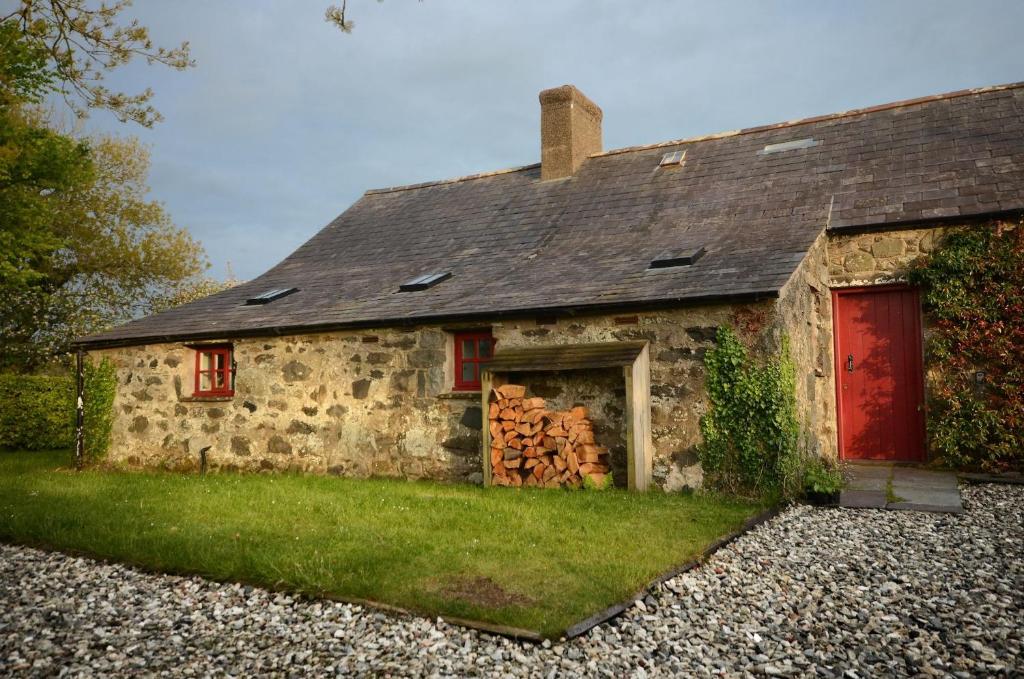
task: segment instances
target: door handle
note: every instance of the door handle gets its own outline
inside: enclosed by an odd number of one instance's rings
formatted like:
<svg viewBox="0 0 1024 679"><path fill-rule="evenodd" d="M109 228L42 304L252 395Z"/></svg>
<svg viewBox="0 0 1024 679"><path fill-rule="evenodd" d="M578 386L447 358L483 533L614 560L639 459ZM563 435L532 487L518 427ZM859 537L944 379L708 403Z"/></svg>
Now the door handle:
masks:
<svg viewBox="0 0 1024 679"><path fill-rule="evenodd" d="M849 354L847 358L847 371L851 373L854 371L854 359L852 354Z"/></svg>

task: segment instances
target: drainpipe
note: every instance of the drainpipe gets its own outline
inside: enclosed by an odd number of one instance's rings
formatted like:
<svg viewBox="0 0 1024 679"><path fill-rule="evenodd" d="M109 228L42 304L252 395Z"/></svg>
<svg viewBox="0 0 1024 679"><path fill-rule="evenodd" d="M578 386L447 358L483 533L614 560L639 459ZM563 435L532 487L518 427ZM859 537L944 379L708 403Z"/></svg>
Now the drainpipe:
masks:
<svg viewBox="0 0 1024 679"><path fill-rule="evenodd" d="M76 411L76 437L75 466L77 470L81 471L84 465L84 352L80 347L76 354L76 390L77 394Z"/></svg>

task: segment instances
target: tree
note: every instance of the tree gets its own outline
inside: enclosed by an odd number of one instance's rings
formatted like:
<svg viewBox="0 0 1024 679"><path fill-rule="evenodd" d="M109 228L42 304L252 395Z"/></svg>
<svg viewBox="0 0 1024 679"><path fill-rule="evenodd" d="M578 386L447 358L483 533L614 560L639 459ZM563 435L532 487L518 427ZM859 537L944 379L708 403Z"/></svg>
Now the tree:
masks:
<svg viewBox="0 0 1024 679"><path fill-rule="evenodd" d="M19 0L17 8L0 19L4 23L10 22L18 28L25 40L26 49L45 55L49 68L50 80L44 85L60 94L78 117L85 117L89 109L105 109L111 111L121 122L133 121L147 127L161 120L163 116L149 103L154 93L148 88L136 95L112 91L103 84L105 73L129 62L136 57L144 58L149 64L158 63L180 70L194 65L187 42L170 49L154 46L146 28L133 19L125 24L119 22L119 15L131 5L131 0L116 0L96 5L85 0Z"/></svg>
<svg viewBox="0 0 1024 679"><path fill-rule="evenodd" d="M0 303L5 354L0 367L34 369L54 355L64 353L75 337L109 327L166 306L169 300L180 299L187 291L203 284L202 273L208 266L203 249L185 230L174 225L161 204L147 199L148 152L137 140L100 137L89 142L92 172L88 178L60 193L49 229L37 229L56 245L21 268L23 286L5 285L5 298Z"/></svg>
<svg viewBox="0 0 1024 679"><path fill-rule="evenodd" d="M48 58L37 44L12 29L9 22L0 27L0 181L0 370L34 370L68 348L71 339L149 311L156 303L196 284L207 265L202 248L182 229L174 226L161 204L147 199L148 152L137 140L102 137L80 140L50 127L42 113L31 105L46 85Z"/></svg>

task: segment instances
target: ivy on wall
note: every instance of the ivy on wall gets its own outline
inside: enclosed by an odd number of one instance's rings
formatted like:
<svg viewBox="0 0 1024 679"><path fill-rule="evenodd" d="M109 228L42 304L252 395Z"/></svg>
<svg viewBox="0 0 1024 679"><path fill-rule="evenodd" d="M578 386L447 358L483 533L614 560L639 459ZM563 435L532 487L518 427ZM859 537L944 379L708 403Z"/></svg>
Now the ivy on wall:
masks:
<svg viewBox="0 0 1024 679"><path fill-rule="evenodd" d="M724 491L745 494L794 496L800 492L802 484L802 468L799 450L799 429L795 392L795 368L789 354L788 340L784 340L781 356L761 362L754 361L733 330L724 326L717 330L717 345L705 355L709 409L699 422L704 441L698 450L707 485Z"/></svg>
<svg viewBox="0 0 1024 679"><path fill-rule="evenodd" d="M89 463L95 463L105 458L110 446L113 421L113 405L117 384L115 366L105 357L100 363L96 364L86 360L84 374L84 426L85 460Z"/></svg>
<svg viewBox="0 0 1024 679"><path fill-rule="evenodd" d="M953 233L929 258L916 261L909 279L922 287L924 308L930 322L926 351L930 368L928 425L931 449L950 465L995 471L1024 466L1024 225L1000 222Z"/></svg>

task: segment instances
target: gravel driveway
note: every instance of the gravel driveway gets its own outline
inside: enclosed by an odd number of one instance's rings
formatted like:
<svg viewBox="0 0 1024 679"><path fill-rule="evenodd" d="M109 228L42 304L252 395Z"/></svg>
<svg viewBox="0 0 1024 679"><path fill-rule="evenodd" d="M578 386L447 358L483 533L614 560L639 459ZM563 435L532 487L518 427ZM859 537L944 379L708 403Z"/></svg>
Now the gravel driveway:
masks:
<svg viewBox="0 0 1024 679"><path fill-rule="evenodd" d="M862 677L921 673L960 676L1023 673L1024 587L1024 487L986 485L963 488L967 513L961 516L794 507L718 552L705 566L669 581L643 603L578 640L539 646L513 642L422 619L396 619L350 605L307 601L241 586L216 584L201 579L146 575L124 567L21 548L0 546L0 674L29 675L304 675L339 674L559 676L577 674L619 676L746 674Z"/></svg>

